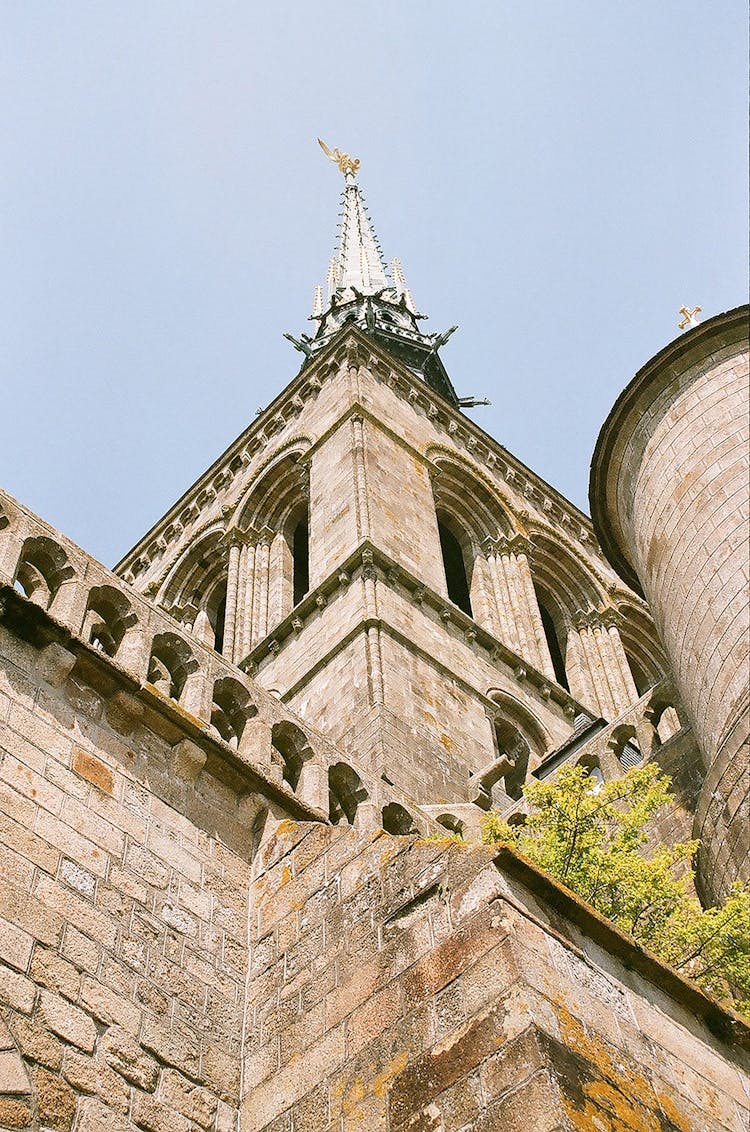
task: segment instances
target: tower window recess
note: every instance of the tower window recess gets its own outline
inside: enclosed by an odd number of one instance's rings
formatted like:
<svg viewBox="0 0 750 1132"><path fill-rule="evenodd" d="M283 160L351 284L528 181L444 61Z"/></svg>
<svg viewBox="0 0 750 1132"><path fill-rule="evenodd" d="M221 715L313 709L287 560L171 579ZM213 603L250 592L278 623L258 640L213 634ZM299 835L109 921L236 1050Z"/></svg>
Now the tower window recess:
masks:
<svg viewBox="0 0 750 1132"><path fill-rule="evenodd" d="M654 682L648 678L639 664L634 659L630 653L626 649L626 656L628 663L639 698L645 695L648 690L653 686Z"/></svg>
<svg viewBox="0 0 750 1132"><path fill-rule="evenodd" d="M300 602L309 591L309 532L308 521L306 517L296 524L293 535L293 602L295 606Z"/></svg>
<svg viewBox="0 0 750 1132"><path fill-rule="evenodd" d="M219 602L215 612L214 633L214 648L220 655L223 651L224 635L226 615L226 592Z"/></svg>
<svg viewBox="0 0 750 1132"><path fill-rule="evenodd" d="M537 594L538 601L542 624L549 649L556 680L565 689L570 690L566 672L563 654L553 618Z"/></svg>
<svg viewBox="0 0 750 1132"><path fill-rule="evenodd" d="M438 520L438 529L448 594L451 601L468 615L473 616L470 598L469 586L463 552L458 540L452 532L442 521Z"/></svg>

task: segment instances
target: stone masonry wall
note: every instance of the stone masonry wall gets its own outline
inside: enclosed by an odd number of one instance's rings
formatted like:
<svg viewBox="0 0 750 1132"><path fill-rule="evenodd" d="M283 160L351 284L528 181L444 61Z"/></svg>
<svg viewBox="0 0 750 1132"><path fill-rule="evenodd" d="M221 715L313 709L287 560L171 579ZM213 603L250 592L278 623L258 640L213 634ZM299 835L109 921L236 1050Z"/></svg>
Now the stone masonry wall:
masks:
<svg viewBox="0 0 750 1132"><path fill-rule="evenodd" d="M600 1132L742 1132L750 1115L746 1028L624 938L576 900L507 849L494 856L489 850L286 822L262 850L252 896L251 962L241 1117L243 1132L529 1132L596 1129Z"/></svg>
<svg viewBox="0 0 750 1132"><path fill-rule="evenodd" d="M251 836L231 786L205 774L197 790L188 763L176 774L173 730L146 718L134 734L122 735L107 719L102 698L92 688L68 679L60 683L37 649L0 628L0 852L3 878L0 893L0 1127L115 1132L136 1127L152 1132L229 1131L235 1127L239 1085Z"/></svg>
<svg viewBox="0 0 750 1132"><path fill-rule="evenodd" d="M726 1042L743 1036L729 1016L654 964L570 897L510 855L499 868L488 851L373 832L399 794L363 771L355 829L326 825L308 799L325 800L325 770L341 755L309 730L303 771L320 771L310 792L285 780L270 738L300 732L285 708L235 668L253 700L239 750L231 748L207 722L73 633L37 604L5 585L0 593L0 1128L64 1132L336 1132L452 1132L514 1128L695 1129L742 1129L745 1080ZM132 591L94 562L78 560L65 616L80 626L90 585L108 579L139 606ZM17 510L5 532L36 538L38 520ZM227 664L196 650L208 687ZM170 625L167 615L153 610L151 633ZM129 629L144 646L138 617Z"/></svg>
<svg viewBox="0 0 750 1132"><path fill-rule="evenodd" d="M706 761L706 781L696 819L695 835L702 838L701 873L705 891L711 899L723 899L734 880L750 877L750 701L747 676L750 659L750 606L748 594L748 540L750 536L750 389L748 385L747 307L716 317L672 344L643 368L623 394L602 431L593 464L591 501L611 554L626 576L633 570L641 582L676 677L677 685Z"/></svg>

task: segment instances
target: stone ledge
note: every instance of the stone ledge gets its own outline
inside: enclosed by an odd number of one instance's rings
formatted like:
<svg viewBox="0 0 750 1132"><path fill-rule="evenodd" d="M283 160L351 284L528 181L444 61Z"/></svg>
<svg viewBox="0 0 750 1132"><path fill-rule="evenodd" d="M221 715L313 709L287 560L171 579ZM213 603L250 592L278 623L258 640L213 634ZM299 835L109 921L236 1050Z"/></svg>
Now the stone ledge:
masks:
<svg viewBox="0 0 750 1132"><path fill-rule="evenodd" d="M494 856L494 863L500 872L509 874L519 880L552 909L581 929L585 934L622 962L626 969L635 971L705 1022L708 1029L723 1041L736 1044L744 1050L750 1051L750 1025L732 1009L723 1006L694 983L639 944L570 890L508 845L500 845Z"/></svg>

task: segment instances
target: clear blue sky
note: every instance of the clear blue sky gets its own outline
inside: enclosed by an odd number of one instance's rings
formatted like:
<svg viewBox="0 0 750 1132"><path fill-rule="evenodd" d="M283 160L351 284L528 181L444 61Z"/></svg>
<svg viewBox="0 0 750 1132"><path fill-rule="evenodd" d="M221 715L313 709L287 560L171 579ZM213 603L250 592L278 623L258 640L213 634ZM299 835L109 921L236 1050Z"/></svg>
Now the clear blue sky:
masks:
<svg viewBox="0 0 750 1132"><path fill-rule="evenodd" d="M0 295L0 484L106 563L113 564L294 375L300 360L281 332L305 330L313 293L333 250L341 177L315 145L316 134L362 159L360 179L387 259L399 255L430 330L460 324L442 356L460 394L488 395L494 403L471 417L584 509L589 462L598 430L619 391L643 363L676 334L677 308L700 303L707 316L746 301L746 33L744 0L527 0L269 4L186 0L89 3L7 0L0 9L2 291Z"/></svg>

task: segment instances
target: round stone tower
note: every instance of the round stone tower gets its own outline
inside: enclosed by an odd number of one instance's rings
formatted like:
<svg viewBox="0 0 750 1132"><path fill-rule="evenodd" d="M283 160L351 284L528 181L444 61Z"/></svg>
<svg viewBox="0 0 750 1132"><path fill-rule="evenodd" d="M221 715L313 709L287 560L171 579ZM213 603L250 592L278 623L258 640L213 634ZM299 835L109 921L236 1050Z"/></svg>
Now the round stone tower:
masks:
<svg viewBox="0 0 750 1132"><path fill-rule="evenodd" d="M695 819L694 836L702 838L698 880L708 901L722 900L735 880L750 876L750 654L750 610L748 604L749 419L750 401L747 352L748 310L745 306L715 317L681 335L644 366L619 397L600 432L592 462L590 496L593 520L602 548L623 579L647 598L704 760L705 778Z"/></svg>

